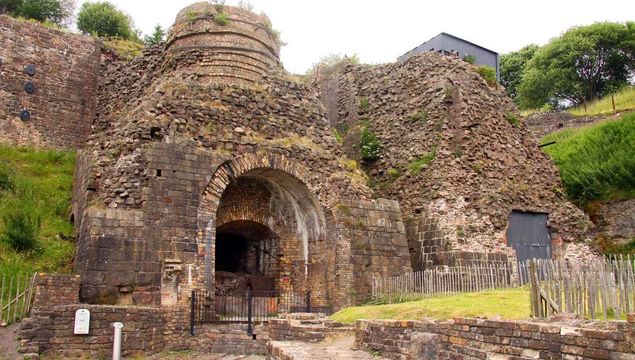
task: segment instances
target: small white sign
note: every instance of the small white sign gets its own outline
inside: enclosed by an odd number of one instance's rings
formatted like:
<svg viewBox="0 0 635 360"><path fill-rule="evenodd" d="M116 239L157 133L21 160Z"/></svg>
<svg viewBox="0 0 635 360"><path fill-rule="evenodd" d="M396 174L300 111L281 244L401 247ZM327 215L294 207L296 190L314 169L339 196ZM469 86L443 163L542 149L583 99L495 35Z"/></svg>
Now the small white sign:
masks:
<svg viewBox="0 0 635 360"><path fill-rule="evenodd" d="M85 309L78 309L75 314L74 333L76 335L88 335L90 328L90 311Z"/></svg>

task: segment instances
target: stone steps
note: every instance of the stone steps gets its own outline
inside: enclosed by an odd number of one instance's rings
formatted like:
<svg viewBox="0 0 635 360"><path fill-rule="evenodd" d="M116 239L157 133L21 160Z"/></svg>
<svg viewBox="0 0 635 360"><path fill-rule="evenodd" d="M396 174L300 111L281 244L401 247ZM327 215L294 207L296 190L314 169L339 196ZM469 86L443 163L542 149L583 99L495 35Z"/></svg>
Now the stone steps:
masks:
<svg viewBox="0 0 635 360"><path fill-rule="evenodd" d="M268 343L267 349L267 353L270 359L281 360L378 360L387 359L377 355L373 355L367 352L353 349L354 340L354 336L349 334L346 336L334 339L331 338L319 343L291 342L272 341Z"/></svg>

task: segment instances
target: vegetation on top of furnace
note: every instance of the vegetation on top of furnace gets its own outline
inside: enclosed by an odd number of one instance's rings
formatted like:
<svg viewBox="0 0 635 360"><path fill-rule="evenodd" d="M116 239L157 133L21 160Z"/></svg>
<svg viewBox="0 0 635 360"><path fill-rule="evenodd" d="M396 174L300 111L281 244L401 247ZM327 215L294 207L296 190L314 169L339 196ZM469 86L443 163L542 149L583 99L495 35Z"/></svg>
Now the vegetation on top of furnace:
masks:
<svg viewBox="0 0 635 360"><path fill-rule="evenodd" d="M411 174L416 175L420 173L422 169L432 162L436 156L438 151L434 147L430 152L414 160L408 164L408 168Z"/></svg>
<svg viewBox="0 0 635 360"><path fill-rule="evenodd" d="M541 143L555 142L555 144L543 147L544 151L552 157L558 166L564 187L567 195L570 200L583 207L593 200L605 201L630 198L635 197L635 113L625 115L617 120L610 120L578 128L567 129L550 134L541 139Z"/></svg>
<svg viewBox="0 0 635 360"><path fill-rule="evenodd" d="M339 67L350 63L351 64L356 65L360 63L359 58L357 54L348 55L334 54L330 54L323 57L317 62L315 63L306 71L305 76L309 78L313 78L317 75L329 77L328 76L331 72Z"/></svg>
<svg viewBox="0 0 635 360"><path fill-rule="evenodd" d="M74 254L73 233L73 226L70 222L71 191L75 158L75 152L59 151L40 151L24 148L18 148L1 145L0 150L0 194L0 273L11 274L37 271L66 272Z"/></svg>
<svg viewBox="0 0 635 360"><path fill-rule="evenodd" d="M127 60L131 60L142 55L142 53L144 46L143 44L135 41L132 41L119 38L109 38L103 40L104 47L111 50L115 52L119 58Z"/></svg>
<svg viewBox="0 0 635 360"><path fill-rule="evenodd" d="M489 86L495 86L497 82L496 75L496 71L493 67L487 66L480 66L476 67L476 69L477 73L484 79Z"/></svg>
<svg viewBox="0 0 635 360"><path fill-rule="evenodd" d="M361 134L360 139L360 155L363 160L368 161L374 161L380 158L382 146L377 136L366 126L362 126Z"/></svg>

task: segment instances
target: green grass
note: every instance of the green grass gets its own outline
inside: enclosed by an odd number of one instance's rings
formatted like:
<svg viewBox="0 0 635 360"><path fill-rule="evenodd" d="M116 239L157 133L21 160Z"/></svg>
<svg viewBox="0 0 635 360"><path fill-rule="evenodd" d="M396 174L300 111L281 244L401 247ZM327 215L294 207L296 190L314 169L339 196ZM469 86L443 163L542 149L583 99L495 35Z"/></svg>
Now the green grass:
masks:
<svg viewBox="0 0 635 360"><path fill-rule="evenodd" d="M548 135L541 140L543 144L554 141L557 143L543 148L555 161L560 170L561 177L569 199L581 206L587 205L591 201L595 200L606 201L635 197L635 113L625 115L618 120L610 120L579 128L567 129Z"/></svg>
<svg viewBox="0 0 635 360"><path fill-rule="evenodd" d="M360 319L380 319L413 320L425 318L448 319L456 317L501 317L505 319L526 319L530 317L530 309L529 292L527 288L515 288L517 289L494 290L475 293L468 293L445 297L423 299L416 301L396 304L382 305L373 305L345 308L331 316L332 320L348 323L352 323Z"/></svg>
<svg viewBox="0 0 635 360"><path fill-rule="evenodd" d="M575 107L568 110L573 116L587 116L611 114L613 113L612 101L610 95L608 95L599 100L587 105L586 112L584 106ZM628 86L614 95L616 111L635 110L635 86Z"/></svg>
<svg viewBox="0 0 635 360"><path fill-rule="evenodd" d="M55 151L38 151L30 149L9 147L0 145L0 172L8 176L9 186L0 191L0 235L5 232L6 226L4 219L13 214L24 212L41 219L35 249L27 252L16 252L5 242L0 241L0 273L13 274L38 271L59 272L68 272L74 250L73 237L74 229L69 220L70 215L71 193L75 156L75 152Z"/></svg>

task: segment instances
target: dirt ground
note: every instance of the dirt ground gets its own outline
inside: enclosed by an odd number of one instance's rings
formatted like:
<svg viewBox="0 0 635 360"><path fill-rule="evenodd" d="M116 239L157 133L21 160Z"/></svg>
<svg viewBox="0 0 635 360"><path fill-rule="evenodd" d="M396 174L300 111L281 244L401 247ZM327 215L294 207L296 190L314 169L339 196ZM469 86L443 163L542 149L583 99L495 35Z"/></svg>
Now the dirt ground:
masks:
<svg viewBox="0 0 635 360"><path fill-rule="evenodd" d="M19 329L19 324L15 324L8 327L0 327L0 360L11 360L22 359L21 355L17 352L18 342L16 339L16 334Z"/></svg>

